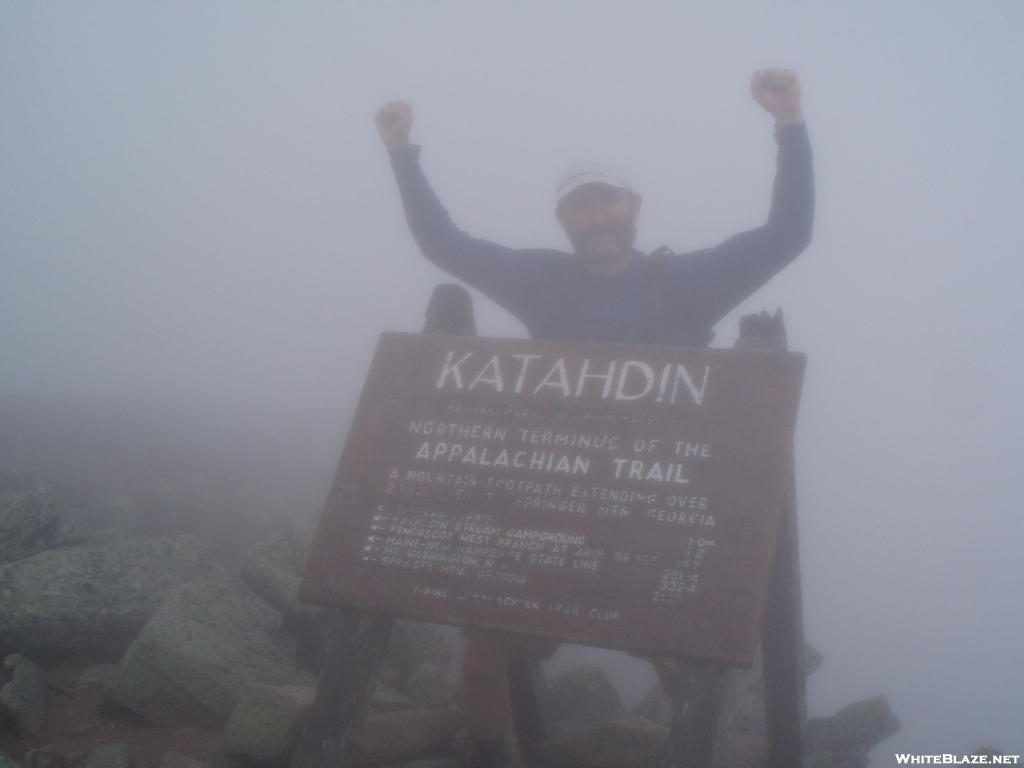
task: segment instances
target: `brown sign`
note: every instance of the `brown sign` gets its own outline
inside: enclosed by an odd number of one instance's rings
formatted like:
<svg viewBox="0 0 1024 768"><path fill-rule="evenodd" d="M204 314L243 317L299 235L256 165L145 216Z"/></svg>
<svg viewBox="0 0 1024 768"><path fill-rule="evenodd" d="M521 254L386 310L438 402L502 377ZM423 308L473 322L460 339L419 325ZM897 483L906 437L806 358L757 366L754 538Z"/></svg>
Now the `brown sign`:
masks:
<svg viewBox="0 0 1024 768"><path fill-rule="evenodd" d="M782 503L791 476L792 440L805 359L801 354L553 342L383 333L351 427L300 590L304 601L447 623L503 629L597 646L735 665L750 665L757 642Z"/></svg>

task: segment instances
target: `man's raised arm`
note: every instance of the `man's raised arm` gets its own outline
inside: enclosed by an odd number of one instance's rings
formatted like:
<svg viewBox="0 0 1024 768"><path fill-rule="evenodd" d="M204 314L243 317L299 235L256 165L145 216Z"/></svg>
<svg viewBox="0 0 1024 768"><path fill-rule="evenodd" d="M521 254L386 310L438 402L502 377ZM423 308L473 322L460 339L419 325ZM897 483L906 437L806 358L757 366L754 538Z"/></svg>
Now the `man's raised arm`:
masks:
<svg viewBox="0 0 1024 768"><path fill-rule="evenodd" d="M551 257L538 251L518 251L481 239L471 237L457 227L431 187L419 163L419 147L409 142L413 116L412 105L403 101L391 101L376 113L376 125L382 141L389 153L410 231L425 257L446 272L478 289L519 317L523 307L533 301L538 281L543 283L554 267Z"/></svg>
<svg viewBox="0 0 1024 768"><path fill-rule="evenodd" d="M814 212L814 187L811 149L801 109L801 92L799 80L792 70L768 69L755 72L750 84L753 99L775 118L778 158L770 211L766 225L737 235L713 248L691 254L680 261L664 289L665 303L673 308L677 323L684 326L710 328L800 254L810 242Z"/></svg>

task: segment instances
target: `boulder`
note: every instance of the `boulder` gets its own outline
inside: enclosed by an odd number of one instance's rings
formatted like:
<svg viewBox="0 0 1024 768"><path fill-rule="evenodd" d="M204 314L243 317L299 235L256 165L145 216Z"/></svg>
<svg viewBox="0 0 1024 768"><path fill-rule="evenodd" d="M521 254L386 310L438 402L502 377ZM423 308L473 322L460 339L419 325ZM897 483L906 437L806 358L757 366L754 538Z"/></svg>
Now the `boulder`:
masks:
<svg viewBox="0 0 1024 768"><path fill-rule="evenodd" d="M462 710L453 708L441 710L413 710L368 715L357 748L357 764L374 766L410 760L438 749L463 725Z"/></svg>
<svg viewBox="0 0 1024 768"><path fill-rule="evenodd" d="M0 565L0 613L5 619L0 625L0 654L20 652L34 657L88 655L119 657L171 590L187 581L212 575L220 571L200 542L190 535L173 539L155 540L134 538L112 541L99 547L76 547L44 551L20 561Z"/></svg>
<svg viewBox="0 0 1024 768"><path fill-rule="evenodd" d="M319 608L299 602L297 598L298 587L312 543L312 535L294 528L272 538L249 551L241 572L242 579L249 588L286 617L301 617L314 618L321 612Z"/></svg>
<svg viewBox="0 0 1024 768"><path fill-rule="evenodd" d="M456 697L458 691L446 672L436 665L425 661L407 680L403 690L408 696L419 708L430 709L440 709L448 706Z"/></svg>
<svg viewBox="0 0 1024 768"><path fill-rule="evenodd" d="M415 760L395 766L395 768L461 768L463 761L452 758L426 758L424 759Z"/></svg>
<svg viewBox="0 0 1024 768"><path fill-rule="evenodd" d="M428 623L409 620L396 620L393 625L387 648L379 675L380 680L385 684L399 691L403 690L407 681L423 664L428 663L446 671L450 668L453 654L452 644L450 638L451 628Z"/></svg>
<svg viewBox="0 0 1024 768"><path fill-rule="evenodd" d="M222 724L237 705L247 682L258 682L274 685L314 685L313 676L296 670L293 659L294 648L276 633L278 614L236 580L222 577L181 585L169 595L128 648L109 687L112 700L157 724L178 721L206 724Z"/></svg>
<svg viewBox="0 0 1024 768"><path fill-rule="evenodd" d="M601 668L594 665L583 665L552 679L549 684L549 694L550 710L556 722L570 724L582 724L623 717L626 713L624 706L618 693Z"/></svg>
<svg viewBox="0 0 1024 768"><path fill-rule="evenodd" d="M538 745L538 751L544 765L553 768L577 768L583 766L590 768L660 768L669 754L669 731L644 719L636 718L621 718L567 728Z"/></svg>
<svg viewBox="0 0 1024 768"><path fill-rule="evenodd" d="M82 672L77 682L77 688L81 689L97 687L106 687L113 678L117 671L118 665L113 663L100 663L89 667Z"/></svg>
<svg viewBox="0 0 1024 768"><path fill-rule="evenodd" d="M723 765L738 768L752 768L766 763L768 753L767 732L764 708L764 682L759 650L753 665L750 669L732 669L727 672L717 739ZM656 683L651 690L631 712L634 717L643 717L668 729L671 721L671 703L660 685ZM823 658L813 647L805 643L804 666L805 675L809 675L821 665Z"/></svg>
<svg viewBox="0 0 1024 768"><path fill-rule="evenodd" d="M160 763L159 768L206 768L206 764L199 760L178 753L168 752L163 755Z"/></svg>
<svg viewBox="0 0 1024 768"><path fill-rule="evenodd" d="M847 706L829 718L809 718L805 738L806 768L864 768L869 764L868 753L873 747L899 730L899 720L892 711L886 696L880 695Z"/></svg>
<svg viewBox="0 0 1024 768"><path fill-rule="evenodd" d="M59 520L56 505L43 490L39 489L24 493L8 495L0 515L0 563L12 562L24 559L54 546Z"/></svg>
<svg viewBox="0 0 1024 768"><path fill-rule="evenodd" d="M70 761L68 755L61 749L55 745L49 745L44 747L31 750L26 754L23 763L23 768L69 768Z"/></svg>
<svg viewBox="0 0 1024 768"><path fill-rule="evenodd" d="M251 549L241 571L242 580L249 588L282 614L281 628L296 640L298 663L305 668L318 672L322 667L326 645L324 617L322 608L298 602L298 587L312 543L312 534L292 528Z"/></svg>
<svg viewBox="0 0 1024 768"><path fill-rule="evenodd" d="M109 743L92 749L85 758L82 768L134 768L134 760L130 749L126 743Z"/></svg>
<svg viewBox="0 0 1024 768"><path fill-rule="evenodd" d="M45 725L48 686L45 673L29 660L17 654L11 654L4 659L4 666L11 676L11 680L0 689L0 710L15 726L22 733L37 736L43 732Z"/></svg>
<svg viewBox="0 0 1024 768"><path fill-rule="evenodd" d="M377 680L370 706L370 712L378 712L402 711L418 708L413 700Z"/></svg>
<svg viewBox="0 0 1024 768"><path fill-rule="evenodd" d="M223 748L228 754L240 755L262 761L279 761L288 756L297 743L316 692L315 687L273 686L250 682L245 688L238 704L231 713L223 732Z"/></svg>

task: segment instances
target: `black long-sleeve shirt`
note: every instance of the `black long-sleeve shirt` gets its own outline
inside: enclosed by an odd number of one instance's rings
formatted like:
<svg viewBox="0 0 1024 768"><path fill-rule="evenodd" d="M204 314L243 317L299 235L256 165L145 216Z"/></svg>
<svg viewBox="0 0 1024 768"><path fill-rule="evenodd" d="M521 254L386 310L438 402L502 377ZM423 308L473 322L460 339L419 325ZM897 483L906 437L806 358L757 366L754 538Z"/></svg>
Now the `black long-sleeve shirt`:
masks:
<svg viewBox="0 0 1024 768"><path fill-rule="evenodd" d="M645 255L636 250L628 268L617 275L599 276L590 273L574 255L553 249L514 249L471 237L456 226L430 186L420 166L418 146L390 153L410 230L425 256L443 270L477 288L521 320L533 338L585 341L661 343L689 346L705 346L713 336L712 326L789 263L810 243L814 205L814 192L811 149L804 124L777 128L778 161L768 222L764 226L738 234L715 247L684 254Z"/></svg>

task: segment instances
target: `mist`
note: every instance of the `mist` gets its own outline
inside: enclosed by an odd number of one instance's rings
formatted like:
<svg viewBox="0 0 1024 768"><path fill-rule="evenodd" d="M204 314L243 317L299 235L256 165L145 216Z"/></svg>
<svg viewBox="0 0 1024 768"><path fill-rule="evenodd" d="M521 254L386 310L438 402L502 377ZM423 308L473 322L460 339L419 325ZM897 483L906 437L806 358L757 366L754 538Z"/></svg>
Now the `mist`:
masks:
<svg viewBox="0 0 1024 768"><path fill-rule="evenodd" d="M1024 68L1021 63L1024 5L1017 3L542 3L182 4L3 4L0 14L0 461L42 472L84 471L97 439L128 453L125 435L246 468L238 477L264 505L309 518L319 511L379 332L420 330L432 286L452 280L424 260L408 233L388 159L373 126L375 109L395 97L412 102L424 169L460 229L511 246L569 247L553 215L555 180L576 157L599 156L624 165L644 199L637 246L682 252L707 247L766 220L775 160L772 121L750 98L750 73L768 65L797 70L815 159L817 210L813 243L794 263L717 325L714 346L732 347L741 315L783 307L790 347L808 356L796 441L805 634L826 660L808 680L810 715L827 715L853 701L886 692L903 728L873 752L873 764L888 765L894 752L963 754L988 743L1010 754L1024 752L1024 445L1024 216ZM478 332L490 336L526 336L520 323L477 292L474 296Z"/></svg>

